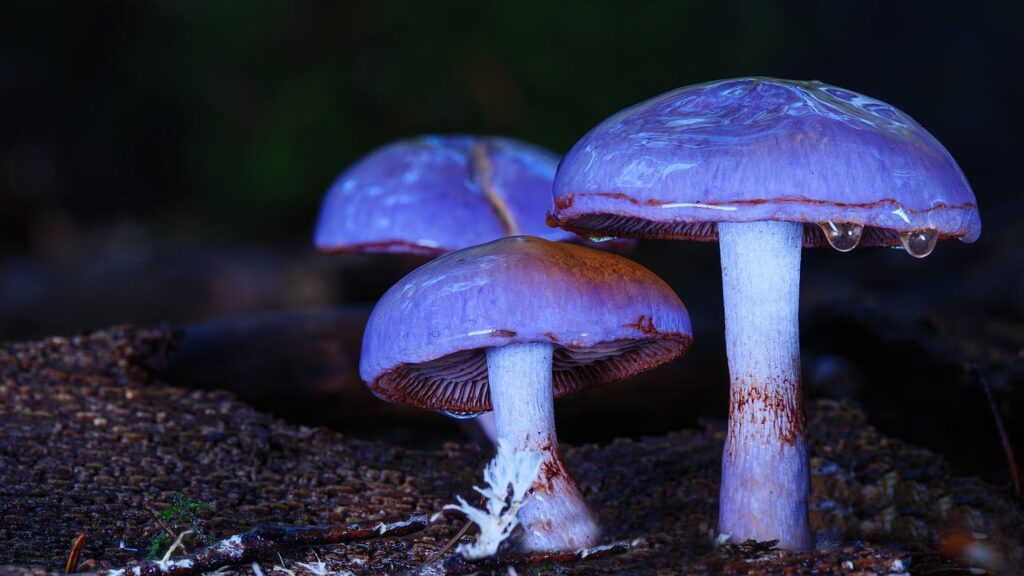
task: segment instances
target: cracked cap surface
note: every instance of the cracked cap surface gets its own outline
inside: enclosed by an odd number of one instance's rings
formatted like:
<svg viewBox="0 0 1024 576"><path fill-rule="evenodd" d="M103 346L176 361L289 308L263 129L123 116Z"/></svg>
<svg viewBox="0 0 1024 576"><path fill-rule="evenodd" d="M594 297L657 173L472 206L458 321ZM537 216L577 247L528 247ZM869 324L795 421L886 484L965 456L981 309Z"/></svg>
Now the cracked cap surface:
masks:
<svg viewBox="0 0 1024 576"><path fill-rule="evenodd" d="M365 156L342 173L328 190L321 208L313 241L318 250L326 252L403 252L437 255L517 233L533 234L552 240L567 240L576 237L572 233L547 226L543 218L551 204L551 187L559 157L547 150L508 138L459 135L429 135L391 143Z"/></svg>

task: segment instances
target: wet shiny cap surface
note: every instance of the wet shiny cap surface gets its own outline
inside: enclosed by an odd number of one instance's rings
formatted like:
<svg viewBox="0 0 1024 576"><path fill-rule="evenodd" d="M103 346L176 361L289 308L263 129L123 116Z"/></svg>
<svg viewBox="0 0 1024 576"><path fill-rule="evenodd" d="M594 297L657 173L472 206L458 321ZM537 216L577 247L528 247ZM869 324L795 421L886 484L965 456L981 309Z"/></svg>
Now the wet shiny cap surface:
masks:
<svg viewBox="0 0 1024 576"><path fill-rule="evenodd" d="M548 221L585 235L712 240L717 237L715 223L772 220L808 223L805 245L823 245L827 240L819 225L858 226L865 228L861 245L900 246L901 236L926 229L940 237L974 241L981 232L975 197L958 165L942 145L914 120L893 106L863 95L815 81L794 81L765 78L741 78L684 87L661 95L613 115L586 134L565 157L554 180L555 207Z"/></svg>
<svg viewBox="0 0 1024 576"><path fill-rule="evenodd" d="M519 233L533 234L554 240L576 238L572 233L546 225L545 216L551 204L551 187L559 157L544 149L507 138L457 135L444 136L430 135L389 144L362 158L340 175L327 192L321 208L314 236L316 248L326 252L406 252L435 255Z"/></svg>
<svg viewBox="0 0 1024 576"><path fill-rule="evenodd" d="M555 397L631 376L681 356L689 347L693 335L686 308L672 290L649 270L625 258L586 247L518 235L455 252L423 265L392 287L377 304L365 329L360 366L361 377L380 398L416 406L458 413L474 413L490 409L485 349L521 342L550 342L554 344L554 387Z"/></svg>

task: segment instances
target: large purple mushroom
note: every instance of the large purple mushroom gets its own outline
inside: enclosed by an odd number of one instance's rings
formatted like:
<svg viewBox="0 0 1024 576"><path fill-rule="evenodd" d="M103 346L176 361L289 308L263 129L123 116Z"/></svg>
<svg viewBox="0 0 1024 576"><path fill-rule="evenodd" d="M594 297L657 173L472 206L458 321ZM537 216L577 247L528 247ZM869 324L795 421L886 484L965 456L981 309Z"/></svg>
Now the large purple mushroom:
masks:
<svg viewBox="0 0 1024 576"><path fill-rule="evenodd" d="M729 426L723 460L719 529L734 541L778 539L782 548L797 550L813 547L814 539L808 524L808 474L801 389L798 312L801 247L829 244L843 252L858 246L902 246L914 257L928 256L939 238L974 242L981 230L975 197L957 164L939 142L906 114L883 102L827 84L762 78L741 78L680 88L614 114L585 135L564 159L556 175L554 209L548 220L583 235L720 241L728 357L731 381Z"/></svg>
<svg viewBox="0 0 1024 576"><path fill-rule="evenodd" d="M511 235L530 234L553 240L569 240L577 237L573 233L547 226L544 218L550 203L552 183L559 157L544 149L508 138L459 135L429 135L388 144L362 158L339 176L324 197L314 237L315 246L323 252L402 252L434 256Z"/></svg>
<svg viewBox="0 0 1024 576"><path fill-rule="evenodd" d="M474 413L494 409L498 439L514 450L541 453L540 473L517 515L525 529L522 546L528 550L572 550L596 544L599 526L559 456L552 400L583 389L626 378L681 356L691 344L691 327L685 306L667 285L647 269L622 257L581 246L518 235L455 252L424 264L390 289L376 305L365 331L360 367L362 378L383 399L445 412Z"/></svg>

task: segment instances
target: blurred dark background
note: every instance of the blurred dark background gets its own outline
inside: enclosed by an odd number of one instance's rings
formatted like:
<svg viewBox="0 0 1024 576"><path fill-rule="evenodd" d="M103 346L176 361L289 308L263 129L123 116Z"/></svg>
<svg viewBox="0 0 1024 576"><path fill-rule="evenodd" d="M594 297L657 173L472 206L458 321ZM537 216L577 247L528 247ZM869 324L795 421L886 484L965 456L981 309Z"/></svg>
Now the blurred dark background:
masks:
<svg viewBox="0 0 1024 576"><path fill-rule="evenodd" d="M1009 0L942 5L925 1L837 3L737 1L561 2L144 2L86 2L4 2L0 16L0 341L72 333L123 322L191 325L256 314L324 307L367 306L416 262L404 258L316 255L309 241L322 193L343 168L380 144L425 132L503 134L564 152L591 126L622 108L681 85L747 74L821 80L882 99L906 111L934 134L961 164L978 197L985 229L977 244L944 243L922 261L895 250L805 251L803 292L804 370L811 395L856 397L880 424L926 446L959 418L977 424L977 435L938 443L945 453L964 452L966 470L1004 469L987 405L965 365L979 364L989 373L1001 409L1020 433L1019 383L1024 361L1024 234L1021 187L1024 2ZM644 396L660 389L638 387L630 405L658 405L660 419L636 416L631 434L654 433L724 414L725 375L717 246L651 242L640 245L634 257L671 282L692 311L698 346L670 375L681 380L669 402ZM606 439L622 430L599 431L569 422L565 436L576 441ZM633 394L627 383L608 394Z"/></svg>

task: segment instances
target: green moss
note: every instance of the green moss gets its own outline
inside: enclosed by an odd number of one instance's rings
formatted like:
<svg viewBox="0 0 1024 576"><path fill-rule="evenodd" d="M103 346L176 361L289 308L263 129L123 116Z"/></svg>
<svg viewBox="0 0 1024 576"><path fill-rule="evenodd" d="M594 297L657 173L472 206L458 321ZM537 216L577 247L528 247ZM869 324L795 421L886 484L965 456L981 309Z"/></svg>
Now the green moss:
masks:
<svg viewBox="0 0 1024 576"><path fill-rule="evenodd" d="M184 494L176 491L172 496L172 503L158 514L163 520L171 523L184 525L189 529L197 530L198 520L194 514L200 510L214 510L213 504L208 502L193 501Z"/></svg>
<svg viewBox="0 0 1024 576"><path fill-rule="evenodd" d="M214 510L213 503L190 500L184 493L177 492L172 495L172 502L165 508L157 513L160 518L179 534L187 530L191 530L194 537L204 545L211 543L203 531L196 513L202 510ZM168 547L173 543L176 536L170 534L165 530L161 530L153 539L150 544L147 559L154 560L160 559L165 554Z"/></svg>
<svg viewBox="0 0 1024 576"><path fill-rule="evenodd" d="M169 547L173 542L172 538L165 531L161 530L152 540L149 547L149 551L146 557L147 560L157 560L161 559L167 547Z"/></svg>

